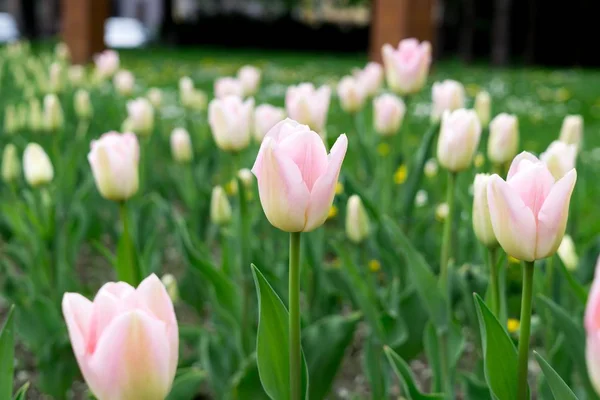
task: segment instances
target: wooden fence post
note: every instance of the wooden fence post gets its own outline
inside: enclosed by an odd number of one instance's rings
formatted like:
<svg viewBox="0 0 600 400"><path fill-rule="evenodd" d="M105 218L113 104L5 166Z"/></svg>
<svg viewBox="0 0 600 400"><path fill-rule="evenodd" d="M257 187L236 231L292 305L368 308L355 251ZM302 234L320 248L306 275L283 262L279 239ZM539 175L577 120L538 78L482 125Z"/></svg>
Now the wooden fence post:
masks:
<svg viewBox="0 0 600 400"><path fill-rule="evenodd" d="M87 63L92 59L93 55L105 49L104 40L104 27L105 21L109 16L109 0L62 0L62 38L69 48L73 63L80 64Z"/></svg>

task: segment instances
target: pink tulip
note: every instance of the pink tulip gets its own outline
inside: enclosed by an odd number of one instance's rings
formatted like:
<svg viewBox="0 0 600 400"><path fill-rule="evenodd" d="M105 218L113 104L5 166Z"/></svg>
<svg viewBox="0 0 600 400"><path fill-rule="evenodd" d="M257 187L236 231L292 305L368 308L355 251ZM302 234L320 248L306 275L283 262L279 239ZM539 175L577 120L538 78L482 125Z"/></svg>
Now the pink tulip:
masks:
<svg viewBox="0 0 600 400"><path fill-rule="evenodd" d="M597 393L600 394L600 256L596 264L594 280L590 290L585 312L584 322L586 333L586 359L588 374L593 385Z"/></svg>
<svg viewBox="0 0 600 400"><path fill-rule="evenodd" d="M115 74L119 67L120 62L118 53L112 50L107 50L95 55L94 60L96 66L96 70L98 74L101 78L109 77Z"/></svg>
<svg viewBox="0 0 600 400"><path fill-rule="evenodd" d="M366 93L362 85L361 81L351 76L344 76L337 85L337 91L341 106L344 111L350 113L354 113L359 111L363 108L366 97Z"/></svg>
<svg viewBox="0 0 600 400"><path fill-rule="evenodd" d="M373 101L373 120L375 131L382 136L387 136L397 134L400 128L406 111L406 107L402 99L392 94L387 93L376 97Z"/></svg>
<svg viewBox="0 0 600 400"><path fill-rule="evenodd" d="M262 104L257 106L254 113L254 132L253 130L254 137L257 142L261 142L270 129L285 118L285 110L282 108L276 107L269 104Z"/></svg>
<svg viewBox="0 0 600 400"><path fill-rule="evenodd" d="M513 159L506 182L499 175L493 175L490 179L487 194L493 230L498 241L508 255L524 261L532 261L553 255L557 250L563 238L567 222L570 199L577 177L576 169L572 169L557 182L546 165L530 153L523 152Z"/></svg>
<svg viewBox="0 0 600 400"><path fill-rule="evenodd" d="M353 75L357 79L364 90L366 96L374 96L381 87L384 73L383 68L379 63L373 62L369 62L363 70L359 69L355 71Z"/></svg>
<svg viewBox="0 0 600 400"><path fill-rule="evenodd" d="M431 44L426 41L419 43L418 39L410 38L401 41L397 49L388 44L384 45L382 49L387 82L389 87L394 91L402 95L415 93L421 90L425 84L428 75L431 62Z"/></svg>
<svg viewBox="0 0 600 400"><path fill-rule="evenodd" d="M290 232L311 231L317 228L325 222L335 194L335 188L347 147L347 139L345 134L340 135L328 156L323 142L319 135L308 127L290 119L286 119L273 127L268 133L262 143L252 171L257 178L260 198L264 212L270 223L281 230Z"/></svg>
<svg viewBox="0 0 600 400"><path fill-rule="evenodd" d="M133 400L138 399L163 400L169 392L176 372L178 359L178 326L172 302L164 286L154 274L148 277L135 289L125 282L107 283L101 288L92 302L78 293L66 293L63 298L62 307L74 353L84 378L93 394L100 400Z"/></svg>
<svg viewBox="0 0 600 400"><path fill-rule="evenodd" d="M239 69L237 74L237 78L241 85L243 89L243 96L251 96L255 94L258 90L260 83L261 77L261 73L260 69L250 65L246 65Z"/></svg>
<svg viewBox="0 0 600 400"><path fill-rule="evenodd" d="M216 98L223 98L229 96L234 96L243 97L244 93L244 89L242 83L238 79L230 77L223 77L217 79L214 84L214 92Z"/></svg>
<svg viewBox="0 0 600 400"><path fill-rule="evenodd" d="M454 111L464 107L465 99L465 93L463 85L459 82L452 80L445 80L442 82L435 82L432 87L432 108L431 117L435 122L441 118L445 111Z"/></svg>
<svg viewBox="0 0 600 400"><path fill-rule="evenodd" d="M310 83L303 83L296 86L290 86L287 90L285 100L285 104L287 113L290 118L302 124L308 125L309 127L323 137L325 136L325 128L330 101L331 91L328 86L321 86L318 90Z"/></svg>

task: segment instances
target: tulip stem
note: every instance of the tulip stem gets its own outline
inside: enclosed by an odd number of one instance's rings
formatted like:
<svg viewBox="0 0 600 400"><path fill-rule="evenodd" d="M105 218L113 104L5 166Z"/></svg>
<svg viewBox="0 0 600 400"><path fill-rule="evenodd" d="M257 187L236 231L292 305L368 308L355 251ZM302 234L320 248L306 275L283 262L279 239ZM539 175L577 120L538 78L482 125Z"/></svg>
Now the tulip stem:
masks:
<svg viewBox="0 0 600 400"><path fill-rule="evenodd" d="M300 329L300 306L299 302L300 284L299 274L300 270L300 232L290 232L289 281L289 348L290 386L291 400L301 400L301 352Z"/></svg>
<svg viewBox="0 0 600 400"><path fill-rule="evenodd" d="M520 327L518 351L518 400L527 400L528 392L528 386L527 382L528 374L528 358L531 320L533 285L534 263L533 261L524 262L523 271L522 295L521 304Z"/></svg>
<svg viewBox="0 0 600 400"><path fill-rule="evenodd" d="M132 238L130 233L129 220L127 209L126 202L121 202L119 205L121 222L123 227L122 236L119 244L117 264L117 273L119 281L123 281L135 286L140 283L141 279L137 264L135 260Z"/></svg>
<svg viewBox="0 0 600 400"><path fill-rule="evenodd" d="M501 305L499 278L497 256L497 247L493 247L488 249L488 257L490 273L491 302L491 306L493 314L500 320L500 303Z"/></svg>

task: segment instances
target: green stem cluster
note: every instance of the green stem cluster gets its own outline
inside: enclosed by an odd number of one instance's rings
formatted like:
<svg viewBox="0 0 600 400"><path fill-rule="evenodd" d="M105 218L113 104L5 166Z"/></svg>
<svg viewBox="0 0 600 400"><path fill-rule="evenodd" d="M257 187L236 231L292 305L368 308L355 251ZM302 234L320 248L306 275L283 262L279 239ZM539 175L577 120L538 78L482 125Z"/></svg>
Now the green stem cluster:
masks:
<svg viewBox="0 0 600 400"><path fill-rule="evenodd" d="M524 262L523 271L522 296L521 301L520 330L519 336L518 357L518 400L528 400L528 386L527 382L528 374L528 362L529 344L531 323L532 301L533 287L534 261Z"/></svg>
<svg viewBox="0 0 600 400"><path fill-rule="evenodd" d="M301 395L302 391L301 384L301 350L300 327L300 306L299 302L300 286L300 281L299 277L300 269L300 232L290 232L289 265L289 351L290 373L290 386L291 400L301 400Z"/></svg>

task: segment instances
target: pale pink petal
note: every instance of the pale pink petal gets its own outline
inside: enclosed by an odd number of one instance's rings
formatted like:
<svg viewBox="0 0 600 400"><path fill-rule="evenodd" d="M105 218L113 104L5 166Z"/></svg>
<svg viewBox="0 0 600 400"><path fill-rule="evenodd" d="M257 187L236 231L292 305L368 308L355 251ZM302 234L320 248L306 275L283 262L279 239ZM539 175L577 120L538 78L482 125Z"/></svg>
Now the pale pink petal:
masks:
<svg viewBox="0 0 600 400"><path fill-rule="evenodd" d="M78 360L86 353L86 345L92 310L92 302L78 293L64 293L62 304L62 310L67 326L69 335L73 350Z"/></svg>
<svg viewBox="0 0 600 400"><path fill-rule="evenodd" d="M256 159L252 171L256 177L261 173L261 169L264 152L266 147L264 141L265 143L266 138L270 138L275 145L279 144L283 139L297 131L300 126L303 130L310 131L309 127L301 124L289 118L287 118L278 123L269 130L262 142Z"/></svg>
<svg viewBox="0 0 600 400"><path fill-rule="evenodd" d="M589 378L597 393L600 393L600 331L596 330L592 332L588 332L586 340L586 361Z"/></svg>
<svg viewBox="0 0 600 400"><path fill-rule="evenodd" d="M122 299L126 297L136 290L130 285L124 282L108 282L102 286L98 292L97 296L104 292L110 293L120 299Z"/></svg>
<svg viewBox="0 0 600 400"><path fill-rule="evenodd" d="M536 250L536 258L544 258L555 253L561 243L566 227L568 216L570 200L577 178L576 170L572 169L561 179L555 183L545 200L541 208L537 217L538 223L538 232Z"/></svg>
<svg viewBox="0 0 600 400"><path fill-rule="evenodd" d="M586 305L584 321L585 328L588 334L594 331L600 331L600 255L596 262L594 279L589 292L587 304Z"/></svg>
<svg viewBox="0 0 600 400"><path fill-rule="evenodd" d="M171 347L167 335L167 329L166 324L142 311L135 310L120 315L111 322L99 341L96 352L88 361L88 373L85 377L92 392L101 400L129 400L136 399L163 400L169 392L173 377L170 370Z"/></svg>
<svg viewBox="0 0 600 400"><path fill-rule="evenodd" d="M125 311L126 306L120 298L108 290L103 290L104 286L94 298L89 325L89 331L86 351L90 354L93 354L104 330L111 322L114 318ZM118 294L135 293L124 290ZM113 284L113 288L116 288L117 284ZM135 308L134 304L129 308Z"/></svg>
<svg viewBox="0 0 600 400"><path fill-rule="evenodd" d="M535 260L536 238L536 221L533 214L520 197L519 194L497 175L493 175L490 179L488 187L488 202L490 211L490 215L494 233L500 244L507 254L520 260L531 261Z"/></svg>
<svg viewBox="0 0 600 400"><path fill-rule="evenodd" d="M519 172L508 180L508 184L513 190L519 194L525 205L531 209L534 216L537 216L546 198L554 185L555 181L553 176L544 164L540 162L533 164L526 160L521 160Z"/></svg>
<svg viewBox="0 0 600 400"><path fill-rule="evenodd" d="M525 160L531 163L538 163L541 161L532 154L528 152L524 151L516 156L513 160L509 169L507 177L507 180L509 180L519 171L521 166L521 162Z"/></svg>
<svg viewBox="0 0 600 400"><path fill-rule="evenodd" d="M301 173L303 180L310 192L315 182L320 176L324 174L328 166L328 159L326 150L323 141L317 133L309 130L298 130L281 141L278 148L281 153L292 160L298 167Z"/></svg>
<svg viewBox="0 0 600 400"><path fill-rule="evenodd" d="M303 230L307 232L315 229L324 223L326 219L335 195L335 188L347 149L348 143L347 136L344 134L337 139L330 152L327 171L316 181L310 194L310 204L308 208L306 225Z"/></svg>

